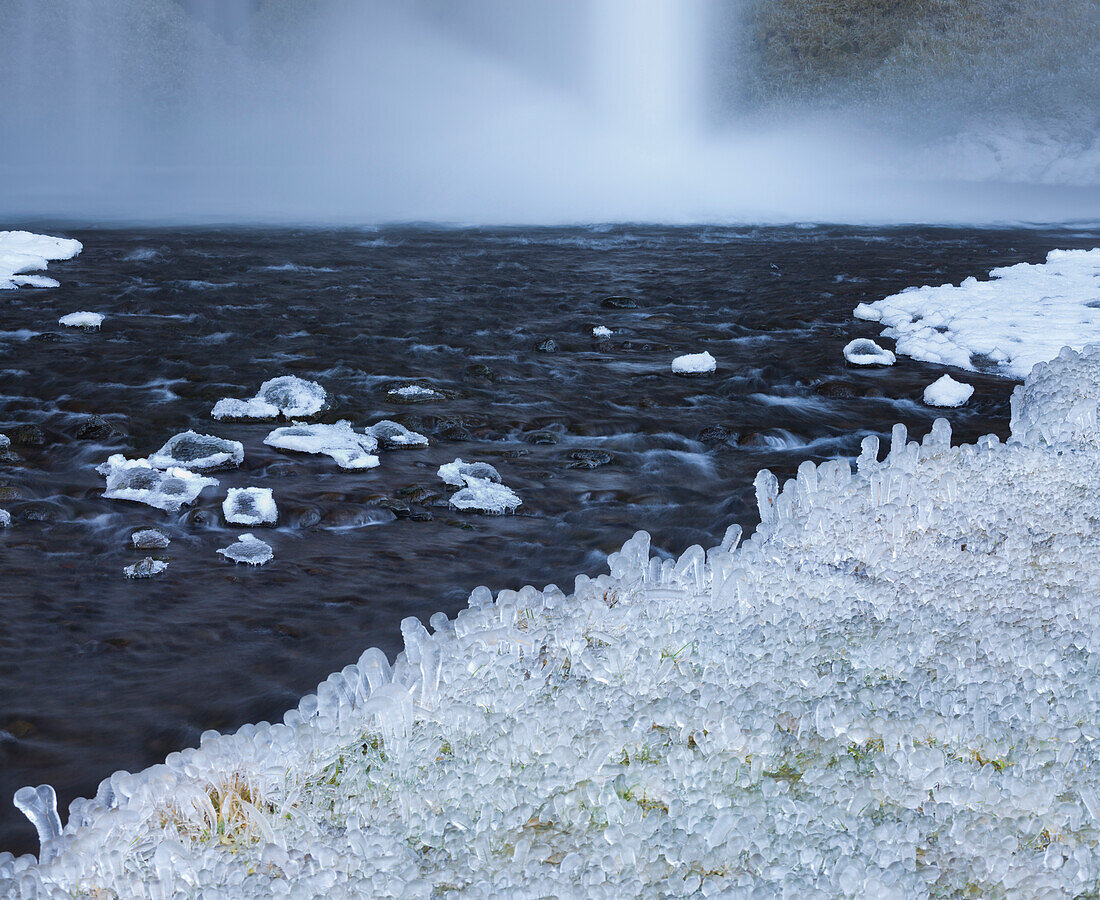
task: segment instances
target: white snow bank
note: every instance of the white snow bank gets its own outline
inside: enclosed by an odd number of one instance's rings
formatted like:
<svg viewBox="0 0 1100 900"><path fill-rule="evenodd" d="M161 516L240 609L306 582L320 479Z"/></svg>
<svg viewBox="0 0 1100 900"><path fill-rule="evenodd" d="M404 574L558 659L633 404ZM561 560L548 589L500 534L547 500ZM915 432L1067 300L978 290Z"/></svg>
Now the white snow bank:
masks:
<svg viewBox="0 0 1100 900"><path fill-rule="evenodd" d="M402 622L405 649L392 664L375 648L323 682L278 724L247 725L231 736L206 731L199 744L142 773L111 775L93 799L73 802L63 832L48 788L18 793L43 836L42 861L0 855L0 895L29 898L211 896L395 897L468 896L634 897L702 895L815 897L1080 896L1100 881L1100 568L1100 532L1088 500L1100 490L1100 346L1041 365L1013 395L1011 439L953 448L945 419L918 446L899 425L883 462L876 437L867 438L854 472L846 459L804 464L783 489L767 471L755 479L762 523L742 547L737 526L711 551L692 546L677 560L653 557L643 532L607 559L611 574L577 578L569 597L556 588L474 592L460 615Z"/></svg>
<svg viewBox="0 0 1100 900"><path fill-rule="evenodd" d="M239 536L237 541L228 547L215 551L236 563L242 563L255 566L261 566L273 559L273 552L271 546L248 533Z"/></svg>
<svg viewBox="0 0 1100 900"><path fill-rule="evenodd" d="M940 407L958 407L963 405L970 399L974 392L974 386L959 382L945 374L935 382L927 386L923 395L924 402L929 405Z"/></svg>
<svg viewBox="0 0 1100 900"><path fill-rule="evenodd" d="M885 336L895 339L898 354L975 371L979 366L1009 377L1024 378L1035 364L1053 358L1064 345L1077 349L1100 339L1100 250L1052 250L1043 264L1023 264L993 269L987 282L968 277L959 285L914 287L870 304L860 304L855 311L856 317L883 323Z"/></svg>
<svg viewBox="0 0 1100 900"><path fill-rule="evenodd" d="M104 498L126 500L143 503L170 512L176 512L183 506L194 502L204 488L218 485L218 480L199 475L184 468L176 466L161 470L145 459L128 460L121 454L115 454L95 470L106 478Z"/></svg>
<svg viewBox="0 0 1100 900"><path fill-rule="evenodd" d="M277 428L265 438L264 443L275 448L303 453L326 455L334 459L342 469L364 469L376 467L380 464L379 457L373 454L379 442L372 434L360 434L355 432L348 421L342 419L334 424L298 424Z"/></svg>
<svg viewBox="0 0 1100 900"><path fill-rule="evenodd" d="M105 318L103 314L86 311L80 311L68 314L59 318L58 324L68 327L77 327L92 330L98 330Z"/></svg>
<svg viewBox="0 0 1100 900"><path fill-rule="evenodd" d="M881 347L876 343L868 339L857 339L848 343L843 349L843 355L850 364L861 366L892 366L896 360L895 356L892 352Z"/></svg>
<svg viewBox="0 0 1100 900"><path fill-rule="evenodd" d="M271 489L267 488L247 487L249 488L230 488L221 506L227 523L248 526L275 525L278 518L277 506Z"/></svg>
<svg viewBox="0 0 1100 900"><path fill-rule="evenodd" d="M671 367L674 374L689 375L707 374L716 371L716 359L708 352L679 356L673 360Z"/></svg>
<svg viewBox="0 0 1100 900"><path fill-rule="evenodd" d="M218 401L212 409L212 417L219 420L273 419L282 416L288 419L313 417L323 409L327 401L326 391L320 384L293 376L281 376L264 382L255 396L246 400L227 398Z"/></svg>
<svg viewBox="0 0 1100 900"><path fill-rule="evenodd" d="M70 259L80 253L84 247L79 241L36 234L24 231L0 231L0 290L17 288L21 286L42 287L59 287L59 282L48 277L25 274L47 269L49 261Z"/></svg>

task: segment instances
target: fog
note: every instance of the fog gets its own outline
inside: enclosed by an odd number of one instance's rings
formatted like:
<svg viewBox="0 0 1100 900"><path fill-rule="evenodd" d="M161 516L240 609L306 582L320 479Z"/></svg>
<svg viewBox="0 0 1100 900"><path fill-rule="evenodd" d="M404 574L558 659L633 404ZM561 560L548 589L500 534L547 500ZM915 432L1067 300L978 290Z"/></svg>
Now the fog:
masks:
<svg viewBox="0 0 1100 900"><path fill-rule="evenodd" d="M852 112L803 108L763 115L742 103L739 80L754 76L744 63L743 4L733 0L272 0L0 0L0 215L6 220L70 219L98 222L503 223L748 221L951 222L1095 219L1100 208L1095 144L1069 148L1017 125L992 135L959 133L958 126L901 128Z"/></svg>

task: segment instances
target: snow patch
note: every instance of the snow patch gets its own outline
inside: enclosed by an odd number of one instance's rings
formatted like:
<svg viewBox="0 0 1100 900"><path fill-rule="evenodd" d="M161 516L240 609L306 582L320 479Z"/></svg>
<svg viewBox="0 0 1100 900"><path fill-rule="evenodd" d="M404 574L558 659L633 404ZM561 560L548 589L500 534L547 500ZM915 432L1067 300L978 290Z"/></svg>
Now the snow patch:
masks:
<svg viewBox="0 0 1100 900"><path fill-rule="evenodd" d="M69 259L79 254L84 248L79 241L31 233L24 231L0 231L0 290L17 288L23 286L46 288L59 286L59 282L51 278L25 274L47 269L49 261Z"/></svg>
<svg viewBox="0 0 1100 900"><path fill-rule="evenodd" d="M79 311L60 317L57 323L63 326L83 328L89 330L98 330L105 318L103 314L86 311Z"/></svg>
<svg viewBox="0 0 1100 900"><path fill-rule="evenodd" d="M684 375L696 375L712 373L716 370L716 359L708 352L704 352L680 356L674 359L671 366L673 374Z"/></svg>
<svg viewBox="0 0 1100 900"><path fill-rule="evenodd" d="M959 382L945 374L939 379L926 387L923 396L924 402L930 406L945 407L958 407L963 405L970 399L974 392L974 386Z"/></svg>

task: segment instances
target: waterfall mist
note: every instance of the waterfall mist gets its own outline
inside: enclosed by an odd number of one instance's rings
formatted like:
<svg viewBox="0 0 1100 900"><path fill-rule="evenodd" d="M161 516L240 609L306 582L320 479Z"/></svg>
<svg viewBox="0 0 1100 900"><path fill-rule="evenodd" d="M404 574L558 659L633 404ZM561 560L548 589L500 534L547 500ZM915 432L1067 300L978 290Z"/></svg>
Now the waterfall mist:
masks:
<svg viewBox="0 0 1100 900"><path fill-rule="evenodd" d="M0 29L7 53L0 62L0 215L15 217L166 221L447 222L707 221L712 220L946 221L1043 220L1095 217L1099 199L1095 141L1057 169L1042 154L1062 158L1064 147L1030 137L974 147L851 113L802 107L761 113L747 105L744 23L749 0L483 0L51 0L0 0ZM1022 165L998 170L1006 155Z"/></svg>

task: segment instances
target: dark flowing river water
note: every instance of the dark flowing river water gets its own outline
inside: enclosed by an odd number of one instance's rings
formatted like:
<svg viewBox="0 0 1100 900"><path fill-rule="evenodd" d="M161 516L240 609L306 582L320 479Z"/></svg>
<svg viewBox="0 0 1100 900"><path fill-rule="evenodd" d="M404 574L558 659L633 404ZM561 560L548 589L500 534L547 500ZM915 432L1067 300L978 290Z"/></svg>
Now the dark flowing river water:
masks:
<svg viewBox="0 0 1100 900"><path fill-rule="evenodd" d="M902 421L920 438L939 414L951 419L957 441L1007 431L1012 381L968 373L977 391L968 406L944 412L923 406L922 392L944 369L903 359L890 369L852 369L840 351L854 337L877 337L875 325L852 318L853 307L915 284L955 282L1001 265L1041 261L1049 249L1095 246L1096 231L924 228L666 228L289 230L69 230L37 225L84 241L82 256L49 267L62 288L0 292L0 431L12 437L16 459L0 463L0 503L14 518L0 539L0 850L36 851L34 832L9 801L22 784L53 783L63 807L117 769L138 770L197 740L202 731L273 719L371 644L395 654L402 617L457 612L473 587L557 583L568 592L577 573L598 574L606 555L638 529L648 529L659 552L678 554L691 544L714 545L732 522L755 527L752 477L762 466L788 477L802 460L857 455L860 439ZM382 452L380 468L345 473L327 458L283 453L261 443L276 423L214 422L210 408L222 397L250 397L264 380L285 373L319 381L333 400L321 421L349 420L360 428L389 417L431 437L429 449ZM114 453L145 457L187 428L244 442L245 462L178 515L102 497L104 481L94 468ZM262 531L276 558L261 569L238 566L215 553L246 529L226 524L219 508L227 487L272 487L281 514L278 527ZM456 458L491 462L524 502L515 515L496 517L452 511L436 468ZM147 581L128 580L121 570L143 557L130 543L130 532L151 525L170 535L167 572ZM718 360L714 376L683 379L669 371L674 356L705 350ZM393 403L386 391L412 381L435 388L444 398L417 404ZM60 328L57 318L80 309L107 315L99 332ZM597 324L614 330L606 341L591 336Z"/></svg>

